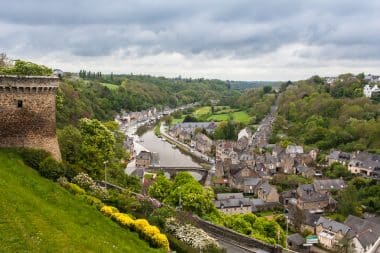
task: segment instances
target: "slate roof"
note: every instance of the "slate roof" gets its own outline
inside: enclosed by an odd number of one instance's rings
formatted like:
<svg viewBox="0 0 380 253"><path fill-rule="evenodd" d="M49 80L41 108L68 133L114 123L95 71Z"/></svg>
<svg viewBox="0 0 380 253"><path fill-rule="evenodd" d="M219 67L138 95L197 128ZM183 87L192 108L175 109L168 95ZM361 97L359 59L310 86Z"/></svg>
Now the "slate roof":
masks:
<svg viewBox="0 0 380 253"><path fill-rule="evenodd" d="M329 199L329 196L326 194L315 191L314 186L311 184L303 184L305 185L300 185L297 189L297 193L299 197L302 201L311 201L313 202L318 201L325 201Z"/></svg>
<svg viewBox="0 0 380 253"><path fill-rule="evenodd" d="M220 194L216 194L216 198L217 200L234 199L242 199L244 198L243 193L218 193Z"/></svg>
<svg viewBox="0 0 380 253"><path fill-rule="evenodd" d="M346 161L350 160L351 156L349 153L344 152L337 150L332 150L328 156L326 157L329 159L344 161Z"/></svg>
<svg viewBox="0 0 380 253"><path fill-rule="evenodd" d="M249 199L247 198L242 198L238 199L231 199L215 200L214 203L215 207L218 208L228 208L246 206L250 206L252 205Z"/></svg>
<svg viewBox="0 0 380 253"><path fill-rule="evenodd" d="M244 178L244 184L245 186L249 186L253 185L256 186L261 182L261 178Z"/></svg>
<svg viewBox="0 0 380 253"><path fill-rule="evenodd" d="M136 159L149 160L150 160L151 156L151 153L146 151L142 151L137 155Z"/></svg>
<svg viewBox="0 0 380 253"><path fill-rule="evenodd" d="M314 188L316 191L323 190L333 190L342 189L346 187L346 183L341 179L325 179L323 180L314 180L313 184Z"/></svg>
<svg viewBox="0 0 380 253"><path fill-rule="evenodd" d="M259 186L259 189L262 193L263 191L263 194L267 195L272 191L273 187L274 186L272 186L267 182L265 182Z"/></svg>
<svg viewBox="0 0 380 253"><path fill-rule="evenodd" d="M373 154L365 152L356 152L352 157L352 158L349 164L352 166L366 168L366 169L374 171L375 170L380 170L380 155Z"/></svg>
<svg viewBox="0 0 380 253"><path fill-rule="evenodd" d="M362 245L365 248L372 245L379 239L380 235L380 225L361 218L355 216L349 215L345 221L344 223L345 225L350 227L351 229L350 233L350 237L356 237Z"/></svg>
<svg viewBox="0 0 380 253"><path fill-rule="evenodd" d="M296 234L289 235L287 238L287 241L293 242L291 243L297 246L300 246L304 244L306 241L307 240L298 233L294 233Z"/></svg>
<svg viewBox="0 0 380 253"><path fill-rule="evenodd" d="M316 225L322 225L323 228L327 230L331 230L331 231L336 233L340 231L341 231L343 235L347 234L350 230L350 227L342 223L332 220L328 219L324 217L320 217Z"/></svg>
<svg viewBox="0 0 380 253"><path fill-rule="evenodd" d="M286 149L286 153L289 154L302 154L304 153L303 148L302 146L291 145L287 145L289 146Z"/></svg>

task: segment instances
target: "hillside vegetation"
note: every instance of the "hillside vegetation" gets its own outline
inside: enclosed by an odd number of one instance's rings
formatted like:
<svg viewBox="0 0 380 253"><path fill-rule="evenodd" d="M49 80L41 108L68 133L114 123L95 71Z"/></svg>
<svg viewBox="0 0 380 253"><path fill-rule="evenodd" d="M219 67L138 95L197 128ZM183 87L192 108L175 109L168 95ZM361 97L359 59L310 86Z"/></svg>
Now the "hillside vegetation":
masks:
<svg viewBox="0 0 380 253"><path fill-rule="evenodd" d="M37 172L24 165L20 157L10 151L0 150L0 201L1 205L0 212L0 248L2 252L161 252L160 250L150 248L147 243L139 239L138 235L122 228L96 210L96 208L88 205L56 184L39 176Z"/></svg>
<svg viewBox="0 0 380 253"><path fill-rule="evenodd" d="M337 81L330 85L326 83L320 78L316 76L308 80L298 82L294 85L290 85L280 96L279 101L279 114L274 125L274 134L271 140L273 142L281 141L303 144L323 150L328 150L332 148L337 148L346 151L365 150L380 153L380 104L376 102L364 97L362 92L365 82L363 75L354 76L350 74L340 75Z"/></svg>
<svg viewBox="0 0 380 253"><path fill-rule="evenodd" d="M80 118L95 118L102 121L112 120L116 113L122 110L131 111L138 111L154 107L161 109L167 106L174 107L195 102L207 102L211 99L218 99L225 95L229 94L227 83L219 80L191 79L172 79L160 77L129 75L122 75L107 79L91 80L75 79L65 79L60 86L57 101L57 124L59 128L69 124L77 124Z"/></svg>

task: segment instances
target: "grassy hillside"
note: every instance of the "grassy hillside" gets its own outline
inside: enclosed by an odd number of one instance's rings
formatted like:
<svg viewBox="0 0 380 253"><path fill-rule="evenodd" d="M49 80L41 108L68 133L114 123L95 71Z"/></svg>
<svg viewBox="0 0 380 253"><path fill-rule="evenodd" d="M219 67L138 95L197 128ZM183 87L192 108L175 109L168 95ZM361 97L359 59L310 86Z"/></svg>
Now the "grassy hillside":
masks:
<svg viewBox="0 0 380 253"><path fill-rule="evenodd" d="M0 251L5 252L162 252L159 250L150 248L147 243L139 239L138 235L122 228L104 216L93 207L86 204L56 184L39 176L37 172L24 165L18 156L9 151L0 150Z"/></svg>

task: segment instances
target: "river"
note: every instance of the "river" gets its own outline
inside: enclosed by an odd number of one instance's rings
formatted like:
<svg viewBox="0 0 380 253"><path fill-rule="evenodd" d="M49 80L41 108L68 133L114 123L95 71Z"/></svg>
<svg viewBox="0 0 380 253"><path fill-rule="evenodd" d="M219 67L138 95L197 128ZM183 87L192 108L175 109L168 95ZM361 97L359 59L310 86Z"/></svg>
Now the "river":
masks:
<svg viewBox="0 0 380 253"><path fill-rule="evenodd" d="M179 150L177 148L173 148L171 144L159 138L155 135L153 130L149 130L140 137L141 142L135 142L135 148L137 155L141 150L145 150L158 153L159 157L160 165L164 167L197 167L202 168L198 163L194 162L190 156L184 154ZM126 174L131 174L135 169L135 162L133 159L128 165L126 169ZM201 174L194 172L189 172L195 179L199 180L203 177Z"/></svg>

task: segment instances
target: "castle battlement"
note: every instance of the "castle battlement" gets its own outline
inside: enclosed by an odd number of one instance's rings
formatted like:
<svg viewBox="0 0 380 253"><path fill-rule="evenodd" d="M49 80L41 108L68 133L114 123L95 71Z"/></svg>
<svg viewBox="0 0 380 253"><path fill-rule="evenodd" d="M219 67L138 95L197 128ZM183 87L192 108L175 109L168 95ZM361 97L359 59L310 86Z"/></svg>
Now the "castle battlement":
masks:
<svg viewBox="0 0 380 253"><path fill-rule="evenodd" d="M59 79L54 77L32 76L1 76L0 77L0 147L26 147L43 149L51 153L57 160L61 159L58 143L56 136L56 94L59 84Z"/></svg>
<svg viewBox="0 0 380 253"><path fill-rule="evenodd" d="M34 76L20 76L0 75L0 92L54 92L58 89L59 83L59 78L54 77Z"/></svg>

